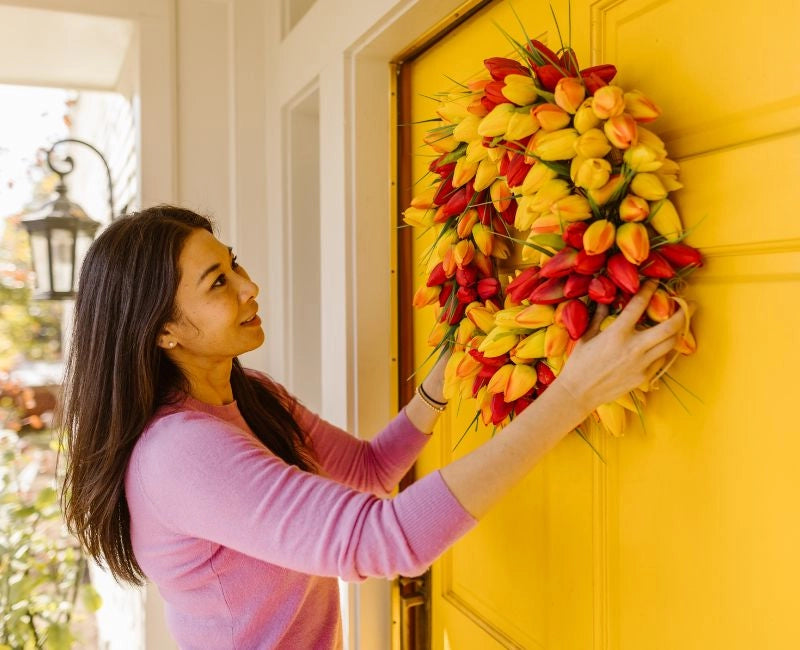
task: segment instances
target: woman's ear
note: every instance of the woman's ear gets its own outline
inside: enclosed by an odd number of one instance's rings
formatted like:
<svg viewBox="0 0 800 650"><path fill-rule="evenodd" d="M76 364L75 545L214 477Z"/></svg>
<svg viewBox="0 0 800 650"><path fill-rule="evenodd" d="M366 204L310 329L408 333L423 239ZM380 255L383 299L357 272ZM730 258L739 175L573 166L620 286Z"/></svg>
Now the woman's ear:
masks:
<svg viewBox="0 0 800 650"><path fill-rule="evenodd" d="M178 343L174 334L168 326L161 330L161 332L158 337L157 342L157 346L163 349L171 350L175 348L178 344Z"/></svg>

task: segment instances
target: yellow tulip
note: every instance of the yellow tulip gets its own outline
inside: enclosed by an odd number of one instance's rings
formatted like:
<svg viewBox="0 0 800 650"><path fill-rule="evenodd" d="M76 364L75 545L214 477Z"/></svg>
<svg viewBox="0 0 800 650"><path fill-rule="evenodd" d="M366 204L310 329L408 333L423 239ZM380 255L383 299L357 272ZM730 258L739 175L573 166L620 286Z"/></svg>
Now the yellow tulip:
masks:
<svg viewBox="0 0 800 650"><path fill-rule="evenodd" d="M484 190L488 187L497 179L499 172L497 164L487 157L479 162L476 173L473 187L476 192Z"/></svg>
<svg viewBox="0 0 800 650"><path fill-rule="evenodd" d="M650 172L658 170L664 163L659 159L657 153L646 144L640 143L626 150L623 156L623 159L629 168L636 172Z"/></svg>
<svg viewBox="0 0 800 650"><path fill-rule="evenodd" d="M501 239L495 239L493 242L491 256L497 259L504 260L509 258L511 251L509 244L505 240Z"/></svg>
<svg viewBox="0 0 800 650"><path fill-rule="evenodd" d="M658 209L650 213L649 223L656 231L670 242L678 241L683 236L683 228L681 220L673 203L669 200L665 199Z"/></svg>
<svg viewBox="0 0 800 650"><path fill-rule="evenodd" d="M453 136L457 141L464 142L480 141L480 136L478 133L478 129L482 119L477 116L470 114L457 124L453 132Z"/></svg>
<svg viewBox="0 0 800 650"><path fill-rule="evenodd" d="M454 187L460 187L464 185L475 176L478 167L478 163L468 163L463 156L457 160L453 174L452 183Z"/></svg>
<svg viewBox="0 0 800 650"><path fill-rule="evenodd" d="M545 347L546 329L540 329L524 338L514 349L514 354L518 357L530 360L540 358L545 356Z"/></svg>
<svg viewBox="0 0 800 650"><path fill-rule="evenodd" d="M578 137L578 132L572 128L566 128L550 132L538 132L534 137L535 143L533 149L533 153L539 158L546 161L569 160L573 158L577 155L574 148L574 144Z"/></svg>
<svg viewBox="0 0 800 650"><path fill-rule="evenodd" d="M504 394L504 401L507 403L513 402L529 392L537 384L537 375L536 370L531 366L524 363L519 365L514 365L511 375L507 383Z"/></svg>
<svg viewBox="0 0 800 650"><path fill-rule="evenodd" d="M449 329L448 323L446 322L437 322L429 334L427 342L430 347L435 347L439 345L445 337Z"/></svg>
<svg viewBox="0 0 800 650"><path fill-rule="evenodd" d="M553 209L553 213L560 219L566 222L584 221L592 216L591 208L589 203L585 197L577 194L573 194L561 199L554 204Z"/></svg>
<svg viewBox="0 0 800 650"><path fill-rule="evenodd" d="M602 158L586 158L576 172L574 181L577 186L589 190L601 188L607 183L610 177L612 168L610 162Z"/></svg>
<svg viewBox="0 0 800 650"><path fill-rule="evenodd" d="M604 132L597 128L593 128L586 131L579 136L575 142L575 148L577 155L586 158L602 158L611 151L612 146L609 142Z"/></svg>
<svg viewBox="0 0 800 650"><path fill-rule="evenodd" d="M429 287L422 284L416 291L412 301L412 305L417 308L421 308L428 305L437 303L440 292L440 286Z"/></svg>
<svg viewBox="0 0 800 650"><path fill-rule="evenodd" d="M593 200L596 205L601 206L606 204L617 191L624 181L621 175L612 175L607 184L600 188L587 191L589 197Z"/></svg>
<svg viewBox="0 0 800 650"><path fill-rule="evenodd" d="M534 198L528 194L517 199L517 210L515 214L515 220L514 227L520 231L525 231L530 229L533 222L539 214L531 209L531 204Z"/></svg>
<svg viewBox="0 0 800 650"><path fill-rule="evenodd" d="M570 339L567 329L563 325L553 324L548 327L545 331L544 348L544 352L543 356L548 358L559 357L563 355L566 349Z"/></svg>
<svg viewBox="0 0 800 650"><path fill-rule="evenodd" d="M630 190L635 194L649 201L657 201L663 199L667 196L667 192L660 180L654 173L637 173L634 177L630 185Z"/></svg>
<svg viewBox="0 0 800 650"><path fill-rule="evenodd" d="M505 328L499 327L495 327L488 333L486 337L481 343L478 350L483 353L485 357L490 358L501 356L516 346L519 340L519 336Z"/></svg>
<svg viewBox="0 0 800 650"><path fill-rule="evenodd" d="M524 305L519 305L499 310L495 315L495 325L509 328L513 328L517 326L515 318L525 307Z"/></svg>
<svg viewBox="0 0 800 650"><path fill-rule="evenodd" d="M489 393L495 394L504 393L510 379L515 366L512 364L505 364L497 369L487 384L486 388Z"/></svg>
<svg viewBox="0 0 800 650"><path fill-rule="evenodd" d="M550 326L554 321L555 308L551 305L535 304L523 307L521 311L516 314L514 321L518 326L530 329L536 329Z"/></svg>
<svg viewBox="0 0 800 650"><path fill-rule="evenodd" d="M624 435L626 417L624 408L619 404L615 402L602 404L597 407L596 411L602 423L606 429L610 433L615 437L619 437Z"/></svg>
<svg viewBox="0 0 800 650"><path fill-rule="evenodd" d="M638 142L647 146L656 153L658 159L663 160L667 154L664 142L656 134L642 126L638 126Z"/></svg>
<svg viewBox="0 0 800 650"><path fill-rule="evenodd" d="M473 322L467 318L463 318L459 324L458 328L455 335L455 350L463 350L468 342L475 336L477 328Z"/></svg>
<svg viewBox="0 0 800 650"><path fill-rule="evenodd" d="M411 207L406 209L403 213L403 221L410 226L422 228L427 228L433 225L433 210L415 208Z"/></svg>
<svg viewBox="0 0 800 650"><path fill-rule="evenodd" d="M556 202L568 196L571 191L568 182L562 179L553 179L544 183L536 193L531 201L529 208L535 212L542 213L551 211Z"/></svg>
<svg viewBox="0 0 800 650"><path fill-rule="evenodd" d="M489 332L495 327L494 312L485 307L479 303L475 302L467 306L465 313L468 319L474 323L479 330L485 333Z"/></svg>
<svg viewBox="0 0 800 650"><path fill-rule="evenodd" d="M452 123L458 123L470 115L465 105L454 101L447 101L439 104L436 110L437 115L447 122Z"/></svg>
<svg viewBox="0 0 800 650"><path fill-rule="evenodd" d="M488 256L492 254L494 242L494 236L490 228L479 223L476 223L472 228L472 236L479 251L484 255Z"/></svg>
<svg viewBox="0 0 800 650"><path fill-rule="evenodd" d="M456 230L449 230L439 237L436 247L436 251L439 257L443 258L451 248L458 240L458 236Z"/></svg>
<svg viewBox="0 0 800 650"><path fill-rule="evenodd" d="M592 98L587 98L582 104L576 112L573 121L573 126L578 132L582 134L596 127L600 124L601 120L597 117L592 109Z"/></svg>
<svg viewBox="0 0 800 650"><path fill-rule="evenodd" d="M483 144L482 139L479 138L468 143L464 158L469 162L478 163L486 159L488 155L488 150Z"/></svg>
<svg viewBox="0 0 800 650"><path fill-rule="evenodd" d="M423 138L424 142L430 146L435 151L439 153L450 153L459 146L459 141L454 138L451 134L444 134L440 132L427 133Z"/></svg>
<svg viewBox="0 0 800 650"><path fill-rule="evenodd" d="M409 205L414 208L424 209L428 209L432 207L435 196L439 188L439 183L438 183L426 189L412 199Z"/></svg>
<svg viewBox="0 0 800 650"><path fill-rule="evenodd" d="M659 179L667 191L671 192L682 188L684 186L677 179L679 168L678 164L669 159L664 159L662 166L656 173Z"/></svg>
<svg viewBox="0 0 800 650"><path fill-rule="evenodd" d="M543 163L535 163L528 172L522 184L517 188L518 192L524 195L529 195L538 191L547 181L555 179L558 173Z"/></svg>
<svg viewBox="0 0 800 650"><path fill-rule="evenodd" d="M475 248L472 242L468 240L460 240L453 248L453 253L456 265L460 268L467 266L472 261L475 252Z"/></svg>
<svg viewBox="0 0 800 650"><path fill-rule="evenodd" d="M498 105L489 112L489 114L482 118L478 128L478 134L482 137L495 137L504 135L511 117L515 109L514 104L504 103Z"/></svg>
<svg viewBox="0 0 800 650"><path fill-rule="evenodd" d="M504 136L507 141L520 140L535 133L539 128L539 124L528 109L521 109L513 113L510 119Z"/></svg>
<svg viewBox="0 0 800 650"><path fill-rule="evenodd" d="M551 234L562 234L562 228L561 217L551 211L536 218L531 225L530 229L532 235ZM566 197L563 201L567 200L571 197Z"/></svg>
<svg viewBox="0 0 800 650"><path fill-rule="evenodd" d="M507 74L504 80L505 84L501 91L504 97L519 106L524 106L533 103L538 96L537 89L533 79L527 75Z"/></svg>

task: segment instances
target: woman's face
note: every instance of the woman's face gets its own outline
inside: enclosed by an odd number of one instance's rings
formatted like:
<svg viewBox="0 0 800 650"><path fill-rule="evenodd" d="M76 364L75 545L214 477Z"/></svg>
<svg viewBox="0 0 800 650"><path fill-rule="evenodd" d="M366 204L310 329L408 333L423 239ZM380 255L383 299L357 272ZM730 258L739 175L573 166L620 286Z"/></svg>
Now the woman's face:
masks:
<svg viewBox="0 0 800 650"><path fill-rule="evenodd" d="M159 342L180 364L204 365L209 362L224 361L256 348L264 342L264 333L257 312L258 306L255 300L259 290L257 285L251 281L244 268L238 265L231 250L204 229L197 229L187 238L179 258L180 281L176 295L177 319L166 324Z"/></svg>

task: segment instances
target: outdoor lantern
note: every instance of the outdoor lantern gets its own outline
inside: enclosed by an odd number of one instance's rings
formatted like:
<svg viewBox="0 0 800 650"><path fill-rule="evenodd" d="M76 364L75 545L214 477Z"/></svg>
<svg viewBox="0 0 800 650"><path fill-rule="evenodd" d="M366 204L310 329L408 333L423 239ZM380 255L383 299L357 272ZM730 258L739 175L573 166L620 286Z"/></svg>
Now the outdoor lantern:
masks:
<svg viewBox="0 0 800 650"><path fill-rule="evenodd" d="M73 159L68 155L64 160L70 167L63 172L54 167L51 158L55 146L68 142L82 144L90 148L101 158L108 175L109 203L113 220L113 200L111 174L106 160L96 148L82 140L66 139L54 143L47 153L47 166L60 177L56 189L57 197L23 219L22 224L29 233L36 283L33 298L47 300L58 300L74 298L80 266L100 223L90 218L82 207L68 199L64 177L74 169Z"/></svg>

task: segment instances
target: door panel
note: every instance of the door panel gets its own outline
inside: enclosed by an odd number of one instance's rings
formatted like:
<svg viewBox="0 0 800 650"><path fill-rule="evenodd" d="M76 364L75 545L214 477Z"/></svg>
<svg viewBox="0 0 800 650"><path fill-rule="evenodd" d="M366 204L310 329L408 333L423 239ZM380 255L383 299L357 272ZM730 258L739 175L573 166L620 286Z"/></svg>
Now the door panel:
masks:
<svg viewBox="0 0 800 650"><path fill-rule="evenodd" d="M605 463L574 433L562 442L519 487L433 566L432 647L459 650L511 647L568 650L609 647L630 650L800 648L794 588L800 581L800 530L796 504L800 430L795 413L800 345L796 324L800 300L800 220L794 214L800 198L800 77L797 70L799 5L783 0L766 5L684 0L572 0L572 43L582 64L615 63L620 86L642 90L662 107L664 115L652 125L680 166L684 189L673 195L693 243L706 255L707 265L693 276L686 294L700 305L693 324L700 348L694 356L680 360L671 373L702 402L674 383L650 395L644 428L634 420L621 440L593 431L590 436ZM432 117L436 103L428 97L480 73L482 59L513 52L492 21L523 38L507 2L491 4L407 65L412 87L410 122ZM466 432L472 403L449 410L416 468L421 476L480 445L492 432L483 428ZM559 47L546 2L514 3L531 36ZM425 340L434 320L432 308L414 313L415 358L419 366L430 352ZM419 147L412 162L412 178L422 178L431 153ZM553 3L566 37L567 2ZM414 264L432 240L421 237L414 241ZM413 127L412 142L421 144L426 124ZM425 270L415 267L417 286Z"/></svg>

